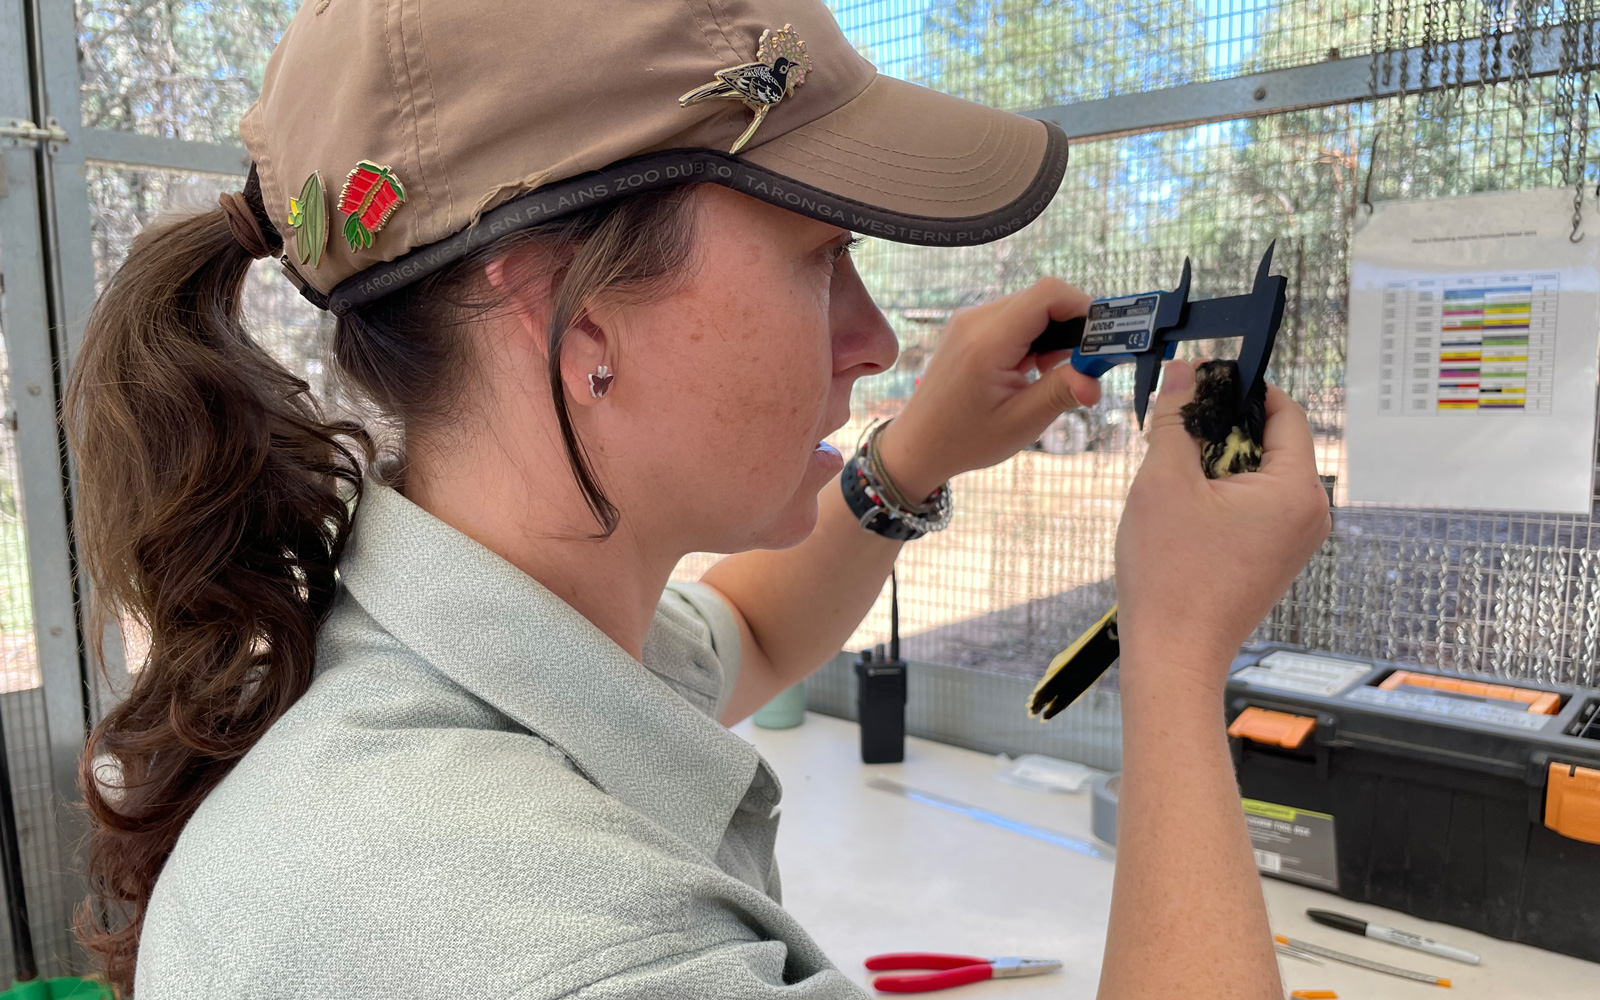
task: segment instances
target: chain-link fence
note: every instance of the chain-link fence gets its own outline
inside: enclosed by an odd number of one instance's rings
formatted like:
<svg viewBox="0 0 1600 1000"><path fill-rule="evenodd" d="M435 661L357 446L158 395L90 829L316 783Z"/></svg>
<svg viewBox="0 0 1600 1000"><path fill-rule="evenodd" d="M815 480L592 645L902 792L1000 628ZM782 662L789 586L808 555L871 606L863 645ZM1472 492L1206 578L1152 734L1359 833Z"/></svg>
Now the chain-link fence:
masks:
<svg viewBox="0 0 1600 1000"><path fill-rule="evenodd" d="M835 0L832 5L847 33L885 72L1011 110L1044 108L1368 56L1372 82L1402 95L1075 144L1063 189L1041 221L1005 241L971 249L925 249L871 241L857 263L902 340L898 366L857 386L853 421L834 441L848 449L869 420L898 412L954 310L1022 287L1042 274L1056 274L1100 296L1173 286L1187 255L1198 297L1242 292L1269 242L1290 291L1272 374L1311 414L1322 472L1342 479L1346 286L1351 225L1366 201L1593 182L1587 67L1594 64L1593 30L1560 33L1561 73L1534 65L1533 49L1565 21L1593 21L1592 1L1394 0ZM1260 634L1339 651L1404 659L1508 676L1597 684L1600 581L1590 517L1344 506L1341 492L1333 535ZM958 513L950 530L907 546L900 562L904 647L910 659L1030 677L1113 600L1112 537L1143 448L1130 414L1128 375L1112 374L1103 404L1054 424L1034 449L955 483ZM228 6L142 0L78 0L85 124L179 138L234 142L238 115L253 96L271 43L295 6L290 0L241 0ZM106 166L91 174L101 266L117 259L136 228L173 201L204 205L227 180ZM327 325L273 275L262 273L251 302L281 357L316 382ZM885 599L850 641L863 646L888 634ZM697 576L715 557L690 556L678 575ZM1476 86L1463 67L1472 60L1495 84ZM1227 352L1229 345L1192 345L1193 353Z"/></svg>

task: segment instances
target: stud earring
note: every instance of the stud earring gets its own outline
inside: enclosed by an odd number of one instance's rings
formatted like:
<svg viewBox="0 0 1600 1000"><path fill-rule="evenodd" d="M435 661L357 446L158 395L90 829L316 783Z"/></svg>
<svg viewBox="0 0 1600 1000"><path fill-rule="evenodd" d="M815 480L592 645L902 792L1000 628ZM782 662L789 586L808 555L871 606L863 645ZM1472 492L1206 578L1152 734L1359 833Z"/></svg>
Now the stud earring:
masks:
<svg viewBox="0 0 1600 1000"><path fill-rule="evenodd" d="M594 398L601 398L605 395L615 377L608 366L601 364L596 372L588 375L589 386L591 394Z"/></svg>

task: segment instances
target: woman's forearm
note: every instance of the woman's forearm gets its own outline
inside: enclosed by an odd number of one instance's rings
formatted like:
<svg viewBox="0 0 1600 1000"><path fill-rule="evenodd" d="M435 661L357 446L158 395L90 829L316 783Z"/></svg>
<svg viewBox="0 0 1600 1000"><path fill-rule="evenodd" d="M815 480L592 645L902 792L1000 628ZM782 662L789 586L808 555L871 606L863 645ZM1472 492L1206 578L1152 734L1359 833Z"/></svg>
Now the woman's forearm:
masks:
<svg viewBox="0 0 1600 1000"><path fill-rule="evenodd" d="M865 530L848 510L836 479L820 492L818 526L803 543L785 550L751 550L724 558L705 573L702 580L719 591L741 613L776 674L787 684L795 683L837 655L877 599L902 544Z"/></svg>
<svg viewBox="0 0 1600 1000"><path fill-rule="evenodd" d="M1118 814L1117 864L1112 909L1099 995L1102 1000L1181 996L1195 1000L1280 1000L1283 991L1223 725L1222 663L1177 664L1185 656L1208 659L1175 643L1143 649L1125 635L1120 676L1123 720L1123 765ZM1160 657L1160 669L1149 668Z"/></svg>

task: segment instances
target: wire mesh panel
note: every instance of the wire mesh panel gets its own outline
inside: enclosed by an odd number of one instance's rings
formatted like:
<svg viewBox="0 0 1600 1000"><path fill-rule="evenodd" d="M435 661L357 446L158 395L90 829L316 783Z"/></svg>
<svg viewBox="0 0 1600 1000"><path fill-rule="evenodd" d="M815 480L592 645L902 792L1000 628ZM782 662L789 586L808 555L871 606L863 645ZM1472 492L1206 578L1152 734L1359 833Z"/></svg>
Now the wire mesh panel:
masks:
<svg viewBox="0 0 1600 1000"><path fill-rule="evenodd" d="M33 630L34 626L25 534L25 521L17 470L15 427L8 415L0 428L0 692L12 692L38 687L40 682ZM0 341L0 401L6 414L12 413L9 366L5 364L4 344ZM0 262L3 262L3 247L0 247Z"/></svg>
<svg viewBox="0 0 1600 1000"><path fill-rule="evenodd" d="M73 894L68 891L69 850L62 844L50 807L55 795L50 781L46 713L42 687L0 690L0 718L3 718L31 933L41 976L67 975L81 968L72 929ZM14 968L8 915L0 913L0 962L7 973Z"/></svg>
<svg viewBox="0 0 1600 1000"><path fill-rule="evenodd" d="M1371 6L1356 0L1049 0L835 0L830 4L847 35L883 72L1007 109L1020 110L1176 86L1369 53L1397 35L1397 26L1374 38L1364 15ZM1479 24L1477 4L1443 2L1438 33L1476 34Z"/></svg>
<svg viewBox="0 0 1600 1000"><path fill-rule="evenodd" d="M0 719L4 726L26 893L39 967L44 975L63 975L73 970L74 954L68 898L63 875L68 865L53 815L55 795L50 782L47 725L36 646L26 531L26 512L22 504L11 379L5 337L0 336L0 425ZM8 917L0 911L0 967L10 971L12 963ZM5 299L0 294L0 335L6 332ZM0 274L5 270L5 245L0 241Z"/></svg>
<svg viewBox="0 0 1600 1000"><path fill-rule="evenodd" d="M227 4L188 0L77 0L83 125L200 141L238 142L238 120L257 95L268 56L300 2L296 0L231 0Z"/></svg>

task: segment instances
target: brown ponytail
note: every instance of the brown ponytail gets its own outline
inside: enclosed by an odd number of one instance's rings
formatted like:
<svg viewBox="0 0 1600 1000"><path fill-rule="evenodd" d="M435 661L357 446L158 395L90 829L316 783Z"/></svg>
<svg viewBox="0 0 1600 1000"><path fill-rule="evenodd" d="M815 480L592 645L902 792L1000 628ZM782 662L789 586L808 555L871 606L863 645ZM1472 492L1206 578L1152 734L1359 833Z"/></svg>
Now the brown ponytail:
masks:
<svg viewBox="0 0 1600 1000"><path fill-rule="evenodd" d="M93 824L88 859L90 886L100 905L79 908L78 931L85 945L101 956L112 985L129 994L144 911L160 869L200 801L310 684L316 634L335 592L334 572L361 483L356 454L367 442L355 424L325 422L306 384L273 360L240 325L240 301L252 257L236 239L226 212L218 210L145 231L93 310L66 396L67 424L80 475L75 527L98 593L90 635L100 635L110 615L127 616L147 630L152 644L127 696L93 730L80 768L82 791ZM253 173L244 197L271 235Z"/></svg>
<svg viewBox="0 0 1600 1000"><path fill-rule="evenodd" d="M335 567L356 513L362 474L376 458L377 444L358 423L326 421L305 384L254 344L239 319L240 299L252 256L241 243L272 252L277 241L253 174L240 203L145 232L95 307L69 386L66 415L80 479L76 527L96 589L96 635L110 614L133 618L148 630L152 644L127 697L94 728L83 759L81 781L92 824L89 858L90 902L77 914L80 938L101 957L113 986L130 994L143 916L156 881L185 824L209 792L311 683L316 634L335 596ZM562 334L581 308L596 294L658 295L685 271L694 234L687 187L635 195L508 236L449 268L338 319L330 350L338 383L400 442L384 445L404 471L404 443L451 420L470 384L475 360L463 330L498 303L484 276L486 262L516 251L535 251L544 267L525 279L548 284L553 305L549 341L551 369L558 370ZM558 378L550 381L571 470L604 534L615 528L618 516L585 460Z"/></svg>

